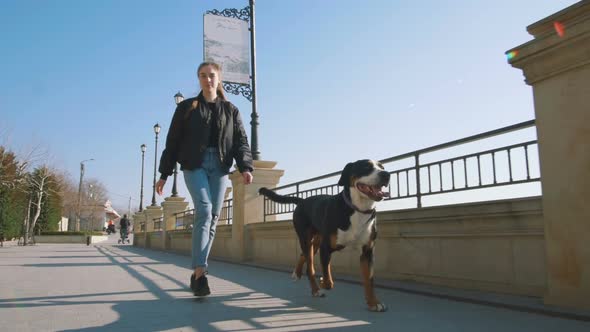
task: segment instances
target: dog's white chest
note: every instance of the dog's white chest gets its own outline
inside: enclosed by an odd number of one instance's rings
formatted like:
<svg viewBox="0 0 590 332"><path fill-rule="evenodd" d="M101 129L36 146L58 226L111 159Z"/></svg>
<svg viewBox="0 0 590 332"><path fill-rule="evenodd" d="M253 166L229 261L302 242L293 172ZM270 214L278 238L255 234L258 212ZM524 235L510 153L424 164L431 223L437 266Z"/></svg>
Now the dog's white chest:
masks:
<svg viewBox="0 0 590 332"><path fill-rule="evenodd" d="M362 246L368 243L371 235L371 231L373 224L375 220L374 216L367 214L362 214L356 211L350 218L351 224L350 228L346 231L338 230L337 239L337 244L340 245L347 246L345 247L351 246L358 249L362 248Z"/></svg>

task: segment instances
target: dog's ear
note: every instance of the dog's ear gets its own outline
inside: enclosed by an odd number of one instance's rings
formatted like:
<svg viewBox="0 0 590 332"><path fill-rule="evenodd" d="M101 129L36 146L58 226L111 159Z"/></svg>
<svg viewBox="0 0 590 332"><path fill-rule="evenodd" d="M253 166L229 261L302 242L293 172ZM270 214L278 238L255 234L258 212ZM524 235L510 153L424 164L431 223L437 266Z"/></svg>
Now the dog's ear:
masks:
<svg viewBox="0 0 590 332"><path fill-rule="evenodd" d="M338 185L341 186L349 186L349 183L351 174L351 170L353 166L353 163L348 163L344 168L341 174L341 176L338 182Z"/></svg>

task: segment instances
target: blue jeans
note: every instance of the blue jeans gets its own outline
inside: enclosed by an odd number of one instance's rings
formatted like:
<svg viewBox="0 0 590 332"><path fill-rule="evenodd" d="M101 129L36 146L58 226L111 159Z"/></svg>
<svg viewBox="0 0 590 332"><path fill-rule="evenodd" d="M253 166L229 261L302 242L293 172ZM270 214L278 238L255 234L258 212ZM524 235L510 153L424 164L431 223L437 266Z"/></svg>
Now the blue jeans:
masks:
<svg viewBox="0 0 590 332"><path fill-rule="evenodd" d="M192 238L192 268L194 269L198 267L207 268L207 261L215 235L218 218L223 204L224 196L228 183L228 175L223 171L219 157L218 149L214 148L207 148L205 154L201 168L197 168L193 170L183 170L184 179L188 190L192 198L195 209L195 215L193 223Z"/></svg>

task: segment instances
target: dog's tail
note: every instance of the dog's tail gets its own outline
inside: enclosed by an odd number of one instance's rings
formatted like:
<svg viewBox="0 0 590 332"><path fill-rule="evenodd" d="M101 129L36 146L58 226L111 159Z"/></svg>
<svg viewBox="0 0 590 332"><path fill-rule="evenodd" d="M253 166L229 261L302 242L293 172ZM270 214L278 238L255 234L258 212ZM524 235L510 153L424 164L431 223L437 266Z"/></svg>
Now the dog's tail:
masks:
<svg viewBox="0 0 590 332"><path fill-rule="evenodd" d="M265 187L263 187L259 189L259 194L265 196L271 200L278 203L289 204L298 204L305 199L303 199L303 198L290 196L286 196L280 195L273 191Z"/></svg>

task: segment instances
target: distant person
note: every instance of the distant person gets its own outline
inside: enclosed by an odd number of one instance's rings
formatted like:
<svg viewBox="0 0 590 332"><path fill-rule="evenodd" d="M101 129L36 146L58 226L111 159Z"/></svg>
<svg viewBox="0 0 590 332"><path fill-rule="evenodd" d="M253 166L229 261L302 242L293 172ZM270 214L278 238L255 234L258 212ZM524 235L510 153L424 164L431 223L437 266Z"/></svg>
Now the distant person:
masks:
<svg viewBox="0 0 590 332"><path fill-rule="evenodd" d="M108 234L115 233L115 226L112 220L109 220L107 228L107 232Z"/></svg>
<svg viewBox="0 0 590 332"><path fill-rule="evenodd" d="M194 271L190 278L190 286L195 296L205 296L211 294L206 275L210 251L215 236L217 222L222 207L225 191L228 184L228 175L234 159L246 185L251 183L253 179L252 155L239 111L233 104L226 99L222 85L221 68L217 63L205 62L199 65L197 72L201 91L198 96L179 103L173 116L160 162L159 171L161 175L155 189L161 196L167 177L171 175L175 164L180 163L186 185L192 199L196 211L193 223L192 238L192 267Z"/></svg>
<svg viewBox="0 0 590 332"><path fill-rule="evenodd" d="M124 214L120 221L120 231L121 239L127 239L128 229L130 225L129 219L128 219L126 214Z"/></svg>

